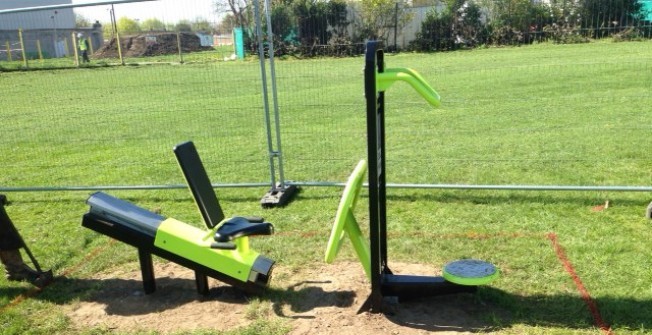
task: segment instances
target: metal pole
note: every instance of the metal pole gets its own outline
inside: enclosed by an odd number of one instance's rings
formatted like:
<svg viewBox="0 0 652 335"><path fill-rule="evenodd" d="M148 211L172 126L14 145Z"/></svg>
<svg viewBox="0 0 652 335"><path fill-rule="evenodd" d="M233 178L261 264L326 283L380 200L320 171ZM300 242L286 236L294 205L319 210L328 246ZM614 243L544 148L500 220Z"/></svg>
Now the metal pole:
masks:
<svg viewBox="0 0 652 335"><path fill-rule="evenodd" d="M75 64L78 68L80 66L79 59L78 49L76 36L75 35L75 31L71 32L71 36L73 45L74 53Z"/></svg>
<svg viewBox="0 0 652 335"><path fill-rule="evenodd" d="M60 57L59 53L58 52L58 47L57 28L57 23L56 19L58 11L57 13L56 9L51 17L51 18L53 22L53 35L54 53L54 57L56 58Z"/></svg>
<svg viewBox="0 0 652 335"><path fill-rule="evenodd" d="M278 160L278 165L280 182L280 186L283 190L285 187L285 180L284 175L281 142L280 116L279 112L278 103L276 81L276 76L274 62L274 48L272 26L271 21L271 12L269 0L265 0L265 10L267 21L267 34L269 47L268 51L270 66L272 93L275 121L276 143L276 157Z"/></svg>
<svg viewBox="0 0 652 335"><path fill-rule="evenodd" d="M261 68L266 125L271 179L271 190L265 194L261 200L262 207L266 207L283 206L289 202L297 190L297 186L292 186L286 187L285 180L283 173L283 167L281 146L280 123L276 90L274 59L273 34L271 24L271 14L269 2L265 0L265 11L267 22L268 46L268 54L270 61L270 68L272 79L271 83L272 89L274 109L276 140L276 150L274 147L272 139L272 133L267 90L267 80L265 66L265 56L263 42L263 36L259 0L254 1L259 52L259 57ZM275 167L275 158L278 159L278 164L280 179L280 183L276 184Z"/></svg>
<svg viewBox="0 0 652 335"><path fill-rule="evenodd" d="M111 23L112 27L112 31L113 35L117 34L117 25L115 15L114 5L111 5L110 14Z"/></svg>
<svg viewBox="0 0 652 335"><path fill-rule="evenodd" d="M176 34L177 39L177 43L179 59L179 61L182 65L184 63L182 53L182 48L180 32L178 30Z"/></svg>
<svg viewBox="0 0 652 335"><path fill-rule="evenodd" d="M8 40L5 42L7 53L7 61L12 62L11 46Z"/></svg>
<svg viewBox="0 0 652 335"><path fill-rule="evenodd" d="M37 47L37 51L39 58L39 60L42 64L43 60L43 56L42 51L40 40L41 39L38 39L36 41Z"/></svg>
<svg viewBox="0 0 652 335"><path fill-rule="evenodd" d="M28 68L28 61L26 56L25 45L23 37L22 29L21 27L18 31L19 39L21 48L21 52L23 61L23 64L25 68Z"/></svg>
<svg viewBox="0 0 652 335"><path fill-rule="evenodd" d="M271 129L271 121L269 113L269 108L267 87L267 83L264 48L262 34L262 26L260 14L259 1L257 0L254 3L254 9L256 21L256 31L258 46L258 51L261 74L263 99L264 110L266 129L267 138L270 173L271 187L274 188L276 184L275 174L274 159L275 153L273 149Z"/></svg>
<svg viewBox="0 0 652 335"><path fill-rule="evenodd" d="M394 52L396 52L398 51L397 46L397 38L398 20L398 16L399 4L397 1L395 4L394 27Z"/></svg>
<svg viewBox="0 0 652 335"><path fill-rule="evenodd" d="M652 192L652 186L586 186L564 185L482 185L460 184L411 184L387 183L386 188L403 189L445 189L468 190L488 190L511 191L588 191L611 192ZM183 189L188 187L184 184L172 185L117 185L95 186L73 186L51 187L42 186L30 187L0 187L0 192L37 192L60 191L89 191L112 190L146 190L169 189ZM317 187L344 187L346 182L311 182L287 181L285 185L292 186ZM269 185L266 181L258 183L234 183L212 184L213 188L250 188L265 187ZM365 183L363 185L366 189L369 185Z"/></svg>
<svg viewBox="0 0 652 335"><path fill-rule="evenodd" d="M175 184L173 185L126 185L88 186L73 186L51 187L47 187L43 186L39 187L0 187L0 192L42 192L65 191L91 191L114 190L150 190L173 189L188 189L188 184ZM264 187L268 186L268 183L254 183L212 184L212 187L217 188L247 188Z"/></svg>
<svg viewBox="0 0 652 335"><path fill-rule="evenodd" d="M114 7L115 6L111 5L111 14L115 36L117 44L117 48L119 57L120 59L121 65L125 65L125 62L122 54L121 43L118 29L117 28L117 22L115 18L115 12Z"/></svg>
<svg viewBox="0 0 652 335"><path fill-rule="evenodd" d="M457 184L387 184L387 187L398 188L413 188L436 189L452 189L475 190L498 190L531 191L608 191L631 192L652 192L652 186L587 186L565 185L479 185Z"/></svg>

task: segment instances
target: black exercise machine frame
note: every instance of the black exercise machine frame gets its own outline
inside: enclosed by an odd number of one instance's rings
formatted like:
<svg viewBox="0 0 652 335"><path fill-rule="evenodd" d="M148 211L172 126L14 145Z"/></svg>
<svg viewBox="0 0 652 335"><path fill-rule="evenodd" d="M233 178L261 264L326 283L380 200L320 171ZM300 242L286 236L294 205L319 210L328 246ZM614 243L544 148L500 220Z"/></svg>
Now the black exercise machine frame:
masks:
<svg viewBox="0 0 652 335"><path fill-rule="evenodd" d="M209 295L208 276L252 294L260 294L265 290L274 261L260 255L254 263L254 269L263 271L264 275L255 281L242 282L226 274L156 246L155 241L157 230L166 217L97 191L88 201L109 202L111 206L120 207L128 213L127 215L141 222L137 227L127 223L122 219L105 213L101 214L94 213L92 209L82 217L82 226L108 236L137 248L144 292L150 294L156 291L156 285L152 255L158 256L190 269L194 271L197 292L202 295ZM195 147L192 142L184 142L174 148L175 155L201 214L208 229L213 230L225 217L208 176ZM255 235L268 235L273 233L273 227L261 217L235 217L230 219L216 231L216 249L235 249L235 245L229 241L240 236Z"/></svg>
<svg viewBox="0 0 652 335"><path fill-rule="evenodd" d="M366 43L364 77L367 124L368 157L370 241L371 271L371 294L361 309L377 313L382 311L383 297L396 297L400 300L414 298L466 292L475 292L478 287L460 285L449 282L440 276L433 276L401 275L393 274L388 265L387 256L386 176L385 171L385 92L378 92L376 74L384 72L384 54L379 41L370 41Z"/></svg>

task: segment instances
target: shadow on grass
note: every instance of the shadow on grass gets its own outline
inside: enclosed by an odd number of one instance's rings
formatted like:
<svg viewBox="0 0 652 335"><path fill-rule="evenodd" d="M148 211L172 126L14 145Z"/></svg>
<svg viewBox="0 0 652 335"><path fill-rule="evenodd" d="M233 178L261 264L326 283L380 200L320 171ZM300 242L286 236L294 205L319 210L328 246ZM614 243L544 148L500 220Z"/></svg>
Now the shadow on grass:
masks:
<svg viewBox="0 0 652 335"><path fill-rule="evenodd" d="M229 286L224 286L212 288L207 296L199 295L196 290L194 280L181 278L161 277L156 278L157 290L151 294L144 293L141 279L125 279L121 278L101 279L84 279L60 277L37 296L40 299L60 305L64 305L76 301L85 301L105 305L105 312L110 315L120 315L124 316L154 313L169 309L173 309L188 303L207 300L219 300L227 303L242 304L247 302L246 297L239 291Z"/></svg>
<svg viewBox="0 0 652 335"><path fill-rule="evenodd" d="M647 311L652 310L652 300L639 300L614 297L603 297L594 299L597 306L597 314L591 311L582 297L575 295L544 295L524 296L489 287L482 287L477 294L462 294L427 298L403 302L391 308L391 312L385 314L386 318L392 322L402 326L429 331L451 331L480 333L497 331L519 325L577 330L586 329L599 329L601 324L618 329L650 330L652 322Z"/></svg>
<svg viewBox="0 0 652 335"><path fill-rule="evenodd" d="M427 331L448 331L482 333L508 329L518 325L576 330L599 330L600 320L615 329L649 330L652 324L648 311L652 310L652 300L611 297L598 297L594 298L598 313L592 313L584 299L578 295L562 294L525 296L490 287L481 287L476 294L466 293L440 296L404 301L386 306L384 317L389 321L400 326ZM137 279L83 279L59 278L34 298L61 305L77 301L86 301L105 305L106 314L127 316L161 312L194 302L212 301L227 304L246 305L254 298L230 286L212 287L207 297L196 293L194 280L179 278L157 277L157 291L148 295L143 294L141 281ZM272 288L256 299L271 302L274 313L278 316L293 319L310 319L316 316L301 314L322 307L338 307L357 311L365 297L357 297L355 291L326 291L319 286L324 283L307 281L290 286L286 289ZM11 296L20 294L19 289L1 288L0 294Z"/></svg>

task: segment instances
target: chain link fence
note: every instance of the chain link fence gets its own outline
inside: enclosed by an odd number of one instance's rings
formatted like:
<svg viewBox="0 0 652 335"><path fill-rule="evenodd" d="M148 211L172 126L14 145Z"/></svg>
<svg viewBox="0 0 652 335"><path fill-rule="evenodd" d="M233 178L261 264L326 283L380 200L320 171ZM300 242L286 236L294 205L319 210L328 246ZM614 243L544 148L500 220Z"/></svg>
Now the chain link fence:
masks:
<svg viewBox="0 0 652 335"><path fill-rule="evenodd" d="M198 20L190 10L196 2L190 0L155 18L164 26L151 27L137 21L139 31L126 31L112 15L124 11L123 5L103 6L99 17L65 24L58 18L58 31L34 27L21 31L2 25L0 61L2 86L0 131L4 143L0 189L17 190L128 187L166 187L183 184L170 150L175 143L191 139L197 143L214 183L229 186L258 186L270 184L269 141L277 141L268 136L261 87L273 88L262 80L256 40L269 35L256 36L255 21L250 15L241 37L234 35L235 16L226 10L219 19ZM608 49L589 48L581 62L564 62L539 50L523 54L537 59L518 63L518 76L510 79L524 82L518 95L508 96L483 86L511 70L508 58L480 66L456 66L455 53L416 54L399 52L388 57L389 66L414 66L445 98L444 110L433 111L406 87L395 87L388 95L388 170L390 183L429 185L454 184L495 184L650 185L649 164L643 149L612 155L602 162L601 150L614 150L633 135L644 148L649 116L652 60L641 44L632 44L619 54L628 56L605 63L595 63L590 52ZM275 3L261 20L265 28L269 19L274 38L275 86L278 97L279 122L286 179L297 184L326 185L342 182L359 159L367 157L360 54L368 37L383 39L387 49L432 51L467 49L495 44L568 43L600 38L637 40L649 44L649 23L641 6L616 24L604 25L613 15L591 20L576 17L566 39L557 40L551 27L565 19L536 10L530 19L516 19L534 7L511 9L512 24L499 27L490 23L501 16L494 9L498 1L476 8L467 1L452 9L444 5L410 6L388 2L381 12L369 12L362 5L331 1L308 7L300 1L290 8ZM75 39L78 32L92 37L91 64L77 64ZM549 147L548 140L563 137L570 142L587 141L585 153L574 157L565 155L564 147ZM592 82L586 78L606 71L615 74L609 82ZM542 87L552 86L565 93L554 99L540 94ZM522 135L530 144L517 145L504 139ZM570 115L571 124L558 123L556 115ZM608 121L606 105L620 110ZM488 105L493 111L485 117L478 117ZM532 171L530 179L512 171ZM619 73L637 73L636 78L621 77ZM249 6L242 11L244 19L251 14ZM539 170L558 170L552 174L539 174ZM585 171L586 175L572 176L574 170ZM102 173L88 175L89 166ZM31 26L29 14L21 26ZM25 74L23 70L48 70ZM583 87L572 87L576 78ZM530 79L545 78L545 83ZM271 78L269 66L264 72ZM262 45L269 52L269 42Z"/></svg>

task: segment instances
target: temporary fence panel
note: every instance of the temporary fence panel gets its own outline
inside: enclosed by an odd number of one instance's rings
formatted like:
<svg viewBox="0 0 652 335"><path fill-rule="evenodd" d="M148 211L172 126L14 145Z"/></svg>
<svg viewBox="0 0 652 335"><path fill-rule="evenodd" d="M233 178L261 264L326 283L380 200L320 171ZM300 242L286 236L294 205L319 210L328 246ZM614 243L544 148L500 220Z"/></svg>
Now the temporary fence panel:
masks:
<svg viewBox="0 0 652 335"><path fill-rule="evenodd" d="M90 56L91 62L76 70L70 58L61 63L30 62L29 68L65 69L24 73L15 71L16 56L10 64L0 62L0 66L8 71L1 75L0 111L4 120L0 125L4 147L1 157L4 172L0 180L0 188L4 190L57 190L64 189L165 187L184 184L171 150L179 141L194 140L214 183L236 185L269 185L269 172L259 66L257 62L232 61L233 46L224 51L201 45L199 37L193 32L171 32L141 32L130 35L126 31L121 39L126 66L120 66L119 57L111 55L103 56L111 47L110 30L104 45L94 45L97 49ZM215 26L217 14L209 12L200 23L192 4L173 1L176 7L167 7L154 18L172 28L183 22L192 22L209 27ZM131 4L118 4L83 8L99 15L86 17L88 22L100 21L105 29L111 29L110 9L118 13ZM183 65L179 66L179 44L183 53ZM70 39L72 32L89 30L66 30ZM71 42L68 50L74 51Z"/></svg>
<svg viewBox="0 0 652 335"><path fill-rule="evenodd" d="M395 47L432 51L476 48L482 36L469 21L458 30L446 25L435 36L426 34L445 19L443 8L417 9L392 3L376 23L384 28L374 32L362 9L331 7L323 9L342 15L319 21L322 17L290 8L274 8L269 30L265 21L263 34L274 33L275 72L266 67L266 75L275 79L279 119L271 118L271 127L279 126L283 143L284 181L308 185L332 185L345 180L352 166L365 156L366 147L361 55L366 37L384 38L389 66L415 68L442 96L442 108L432 110L408 89L398 85L388 93L388 185L423 186L502 186L524 185L524 189L545 189L557 186L648 186L652 180L647 152L652 60L647 21L625 15L615 27L601 25L607 15L586 21L567 31L535 15L525 27L517 27L517 15L497 12L497 6L480 18L488 25L492 18L513 18L513 25L485 43L524 44L525 48L477 49L469 53L450 52L390 54ZM92 70L75 69L26 75L16 72L3 73L0 106L5 121L0 124L6 146L1 159L6 172L0 179L0 187L61 187L117 185L146 186L182 184L169 151L176 142L191 139L196 143L215 183L234 185L269 185L269 138L265 122L261 76L253 20L243 28L244 60L236 60L234 45L214 46L213 50L184 46L185 33L180 33L183 66L180 61L177 33L147 31L130 34L120 31L125 67L120 66L119 56L98 56L110 47L120 11L128 12L127 4L99 5L98 16L88 17L88 22L100 21L106 41L91 57ZM194 22L193 2L162 2L160 8L175 3L176 7L155 17L166 27L183 27L179 23ZM225 27L223 14L212 13L207 20L217 36L232 36ZM160 55L135 53L160 48L169 50ZM1 67L13 70L16 57L8 64L0 61ZM32 62L29 67L59 67ZM586 42L591 43L562 45L566 42ZM472 13L463 7L457 13ZM625 39L639 42L614 43ZM96 173L88 174L90 164Z"/></svg>

